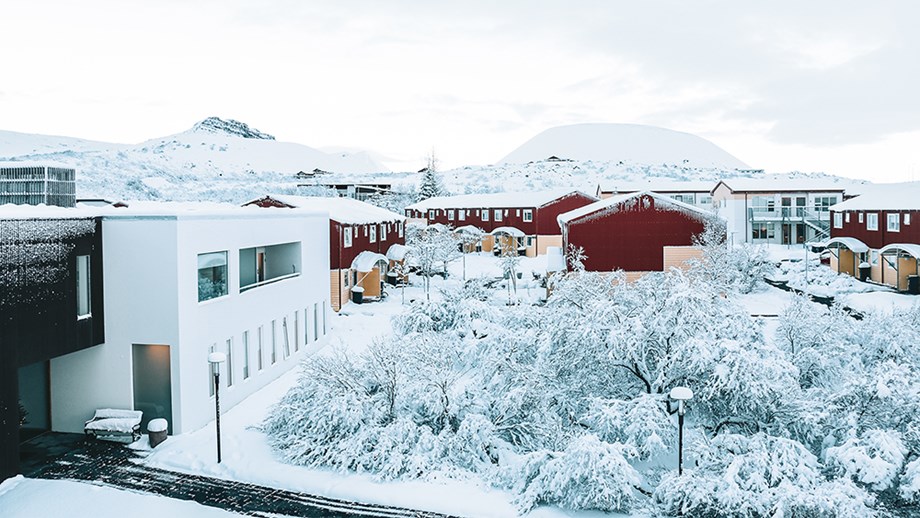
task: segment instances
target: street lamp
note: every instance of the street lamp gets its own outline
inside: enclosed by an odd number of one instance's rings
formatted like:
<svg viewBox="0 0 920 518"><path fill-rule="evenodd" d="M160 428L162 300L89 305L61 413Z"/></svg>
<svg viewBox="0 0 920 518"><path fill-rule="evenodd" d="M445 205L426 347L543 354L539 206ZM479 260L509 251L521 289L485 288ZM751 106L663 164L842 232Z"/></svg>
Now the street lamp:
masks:
<svg viewBox="0 0 920 518"><path fill-rule="evenodd" d="M226 354L219 352L213 352L208 355L208 361L210 365L214 380L215 398L216 429L217 445L217 462L221 464L221 445L220 422L219 390L220 386L219 378L220 374L220 365L226 361Z"/></svg>
<svg viewBox="0 0 920 518"><path fill-rule="evenodd" d="M671 399L678 401L678 405L679 439L679 454L678 458L679 466L679 476L682 475L682 459L683 437L683 431L684 415L686 410L685 401L690 400L693 396L692 390L686 387L676 387L671 390L669 395Z"/></svg>

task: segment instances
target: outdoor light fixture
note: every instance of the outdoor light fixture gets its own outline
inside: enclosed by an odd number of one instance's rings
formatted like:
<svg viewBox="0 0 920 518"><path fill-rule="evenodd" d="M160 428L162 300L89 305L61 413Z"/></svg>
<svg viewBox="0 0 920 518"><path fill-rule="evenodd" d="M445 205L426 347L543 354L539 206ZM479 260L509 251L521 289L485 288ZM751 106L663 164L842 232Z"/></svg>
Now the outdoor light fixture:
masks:
<svg viewBox="0 0 920 518"><path fill-rule="evenodd" d="M226 354L219 352L213 352L208 355L208 361L210 365L213 376L215 392L216 435L217 439L217 462L221 464L221 445L220 422L219 390L220 386L219 378L220 374L220 365L226 361Z"/></svg>
<svg viewBox="0 0 920 518"><path fill-rule="evenodd" d="M679 433L678 437L679 441L678 447L679 447L678 465L679 469L679 476L682 475L682 456L683 434L683 429L684 417L686 409L685 402L693 398L693 394L692 390L686 387L675 387L670 392L669 397L673 400L678 401L678 407L677 411L678 415Z"/></svg>

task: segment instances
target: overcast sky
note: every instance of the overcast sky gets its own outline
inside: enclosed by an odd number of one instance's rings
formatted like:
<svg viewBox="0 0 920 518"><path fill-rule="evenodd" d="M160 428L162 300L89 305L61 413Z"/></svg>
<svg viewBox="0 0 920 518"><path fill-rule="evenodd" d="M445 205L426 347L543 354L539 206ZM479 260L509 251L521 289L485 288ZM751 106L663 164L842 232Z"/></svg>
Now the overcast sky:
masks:
<svg viewBox="0 0 920 518"><path fill-rule="evenodd" d="M557 125L585 122L642 123L690 132L711 140L753 167L776 171L819 171L880 181L920 180L920 2L812 1L805 2L673 1L363 1L237 0L73 1L9 0L0 9L0 129L130 143L185 130L196 121L212 115L241 120L280 139L316 147L341 146L373 150L408 168L418 166L432 147L445 166L493 163L538 132Z"/></svg>

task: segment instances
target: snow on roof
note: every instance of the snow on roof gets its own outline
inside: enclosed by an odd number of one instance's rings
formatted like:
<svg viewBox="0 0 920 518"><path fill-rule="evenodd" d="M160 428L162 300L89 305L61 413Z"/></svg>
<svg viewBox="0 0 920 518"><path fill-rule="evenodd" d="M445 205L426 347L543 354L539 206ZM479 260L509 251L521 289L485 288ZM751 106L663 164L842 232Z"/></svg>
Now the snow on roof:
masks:
<svg viewBox="0 0 920 518"><path fill-rule="evenodd" d="M867 210L920 210L920 182L906 182L906 183L866 185L860 195L852 199L836 204L829 208L834 211Z"/></svg>
<svg viewBox="0 0 920 518"><path fill-rule="evenodd" d="M552 189L554 190L471 194L430 198L405 207L409 209L423 211L431 209L457 208L461 209L480 208L502 208L539 207L547 204L557 199L577 193L593 199L594 197L573 189Z"/></svg>
<svg viewBox="0 0 920 518"><path fill-rule="evenodd" d="M8 220L15 219L66 219L89 218L95 217L99 215L100 211L95 208L89 207L80 207L72 208L44 205L45 204L35 205L4 204L0 206L0 220L4 219Z"/></svg>
<svg viewBox="0 0 920 518"><path fill-rule="evenodd" d="M525 233L517 228L508 226L502 226L495 229L491 231L491 235L507 234L513 237L524 237Z"/></svg>
<svg viewBox="0 0 920 518"><path fill-rule="evenodd" d="M656 200L656 207L670 208L683 211L698 219L707 220L717 217L711 212L650 191L640 191L614 196L561 214L556 218L561 227L574 220L596 213L613 211L622 203L646 195L650 196Z"/></svg>
<svg viewBox="0 0 920 518"><path fill-rule="evenodd" d="M44 161L28 160L18 161L0 160L0 169L9 168L36 167L51 167L69 169L75 169L74 167L60 162L50 161Z"/></svg>
<svg viewBox="0 0 920 518"><path fill-rule="evenodd" d="M894 244L890 244L885 246L879 250L880 255L892 252L897 252L902 251L919 260L920 260L920 244L898 243Z"/></svg>
<svg viewBox="0 0 920 518"><path fill-rule="evenodd" d="M639 191L651 191L661 193L692 192L702 192L709 193L715 186L717 182L709 180L693 181L676 181L668 179L654 178L648 178L643 181L608 181L602 182L599 186L600 192L627 193Z"/></svg>
<svg viewBox="0 0 920 518"><path fill-rule="evenodd" d="M857 181L847 180L840 178L793 178L781 176L752 178L744 177L723 179L713 186L713 190L720 184L725 184L732 192L796 192L809 191L842 192L852 185L857 184Z"/></svg>
<svg viewBox="0 0 920 518"><path fill-rule="evenodd" d="M403 260L408 252L410 247L397 243L393 243L388 249L386 253L386 257L391 260L398 261Z"/></svg>
<svg viewBox="0 0 920 518"><path fill-rule="evenodd" d="M347 224L366 224L395 221L400 222L405 221L405 217L385 209L352 198L342 197L324 197L272 194L267 197L292 207L299 208L308 208L328 212L331 219L337 222ZM260 198L246 203L252 203L260 200Z"/></svg>
<svg viewBox="0 0 920 518"><path fill-rule="evenodd" d="M475 235L482 235L486 233L480 228L473 225L463 225L465 226L456 227L453 231L460 233L467 233Z"/></svg>
<svg viewBox="0 0 920 518"><path fill-rule="evenodd" d="M868 252L869 249L867 245L857 238L849 237L836 237L828 240L819 246L828 247L835 244L842 245L853 252L860 253Z"/></svg>
<svg viewBox="0 0 920 518"><path fill-rule="evenodd" d="M128 201L126 207L102 206L89 206L85 205L72 208L42 205L23 205L7 204L0 206L0 219L68 219L102 217L107 219L128 218L165 218L172 219L260 217L265 218L290 217L325 214L321 211L298 209L289 213L264 211L257 207L240 207L235 204L211 202L173 202L151 201Z"/></svg>
<svg viewBox="0 0 920 518"><path fill-rule="evenodd" d="M381 254L365 250L358 254L353 261L351 265L351 268L359 272L369 272L380 262L388 264L388 258Z"/></svg>

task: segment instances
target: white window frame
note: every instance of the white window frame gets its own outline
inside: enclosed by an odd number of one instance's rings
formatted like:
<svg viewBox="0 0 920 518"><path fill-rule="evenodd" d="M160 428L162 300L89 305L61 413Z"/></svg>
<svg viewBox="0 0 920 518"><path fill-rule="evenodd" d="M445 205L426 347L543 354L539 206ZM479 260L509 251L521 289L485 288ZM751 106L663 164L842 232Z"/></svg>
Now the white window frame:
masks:
<svg viewBox="0 0 920 518"><path fill-rule="evenodd" d="M842 228L843 224L843 215L840 213L834 213L834 228Z"/></svg>
<svg viewBox="0 0 920 518"><path fill-rule="evenodd" d="M352 231L352 226L344 226L343 229L343 247L348 248L352 247L353 242Z"/></svg>
<svg viewBox="0 0 920 518"><path fill-rule="evenodd" d="M866 213L865 224L866 222L866 229L869 231L878 231L878 213Z"/></svg>
<svg viewBox="0 0 920 518"><path fill-rule="evenodd" d="M906 225L910 225L910 213L904 213L903 224Z"/></svg>
<svg viewBox="0 0 920 518"><path fill-rule="evenodd" d="M257 362L258 372L262 372L264 368L264 326L260 325L257 329Z"/></svg>
<svg viewBox="0 0 920 518"><path fill-rule="evenodd" d="M447 212L447 218L449 221L453 221L455 218L455 210L453 209L448 209Z"/></svg>
<svg viewBox="0 0 920 518"><path fill-rule="evenodd" d="M372 243L376 243L377 241L377 226L378 225L374 224L373 225L369 225L369 242Z"/></svg>
<svg viewBox="0 0 920 518"><path fill-rule="evenodd" d="M403 224L404 223L400 222L398 223L397 224L398 234L399 238L403 238L404 237L403 230Z"/></svg>
<svg viewBox="0 0 920 518"><path fill-rule="evenodd" d="M484 223L489 221L489 210L485 209L481 210L481 219Z"/></svg>
<svg viewBox="0 0 920 518"><path fill-rule="evenodd" d="M233 336L225 340L226 350L226 383L228 388L232 387L234 382L233 369Z"/></svg>
<svg viewBox="0 0 920 518"><path fill-rule="evenodd" d="M858 223L862 224L863 222L864 224L864 213L860 212L858 214Z"/></svg>
<svg viewBox="0 0 920 518"><path fill-rule="evenodd" d="M388 232L387 228L389 224L387 223L382 223L380 226L380 241L382 242L386 241Z"/></svg>
<svg viewBox="0 0 920 518"><path fill-rule="evenodd" d="M845 213L844 214L844 219L845 223L850 223L850 214L851 213L847 212Z"/></svg>
<svg viewBox="0 0 920 518"><path fill-rule="evenodd" d="M457 214L459 222L460 221L465 221L466 217L466 212L468 212L464 209L460 209Z"/></svg>
<svg viewBox="0 0 920 518"><path fill-rule="evenodd" d="M886 215L887 223L887 230L890 232L900 232L900 213L889 213Z"/></svg>
<svg viewBox="0 0 920 518"><path fill-rule="evenodd" d="M523 212L523 222L532 222L533 220L533 210L531 209L524 209Z"/></svg>
<svg viewBox="0 0 920 518"><path fill-rule="evenodd" d="M91 257L88 255L78 255L76 258L76 271L77 319L87 318L92 316L92 298L91 275Z"/></svg>
<svg viewBox="0 0 920 518"><path fill-rule="evenodd" d="M436 211L432 209L429 209L428 212L428 219L434 219L436 214Z"/></svg>
<svg viewBox="0 0 920 518"><path fill-rule="evenodd" d="M242 374L244 381L248 379L251 373L250 364L249 329L242 332L243 357Z"/></svg>
<svg viewBox="0 0 920 518"><path fill-rule="evenodd" d="M501 209L495 209L494 212L494 221L497 222L501 222L503 217L502 214L503 214Z"/></svg>

